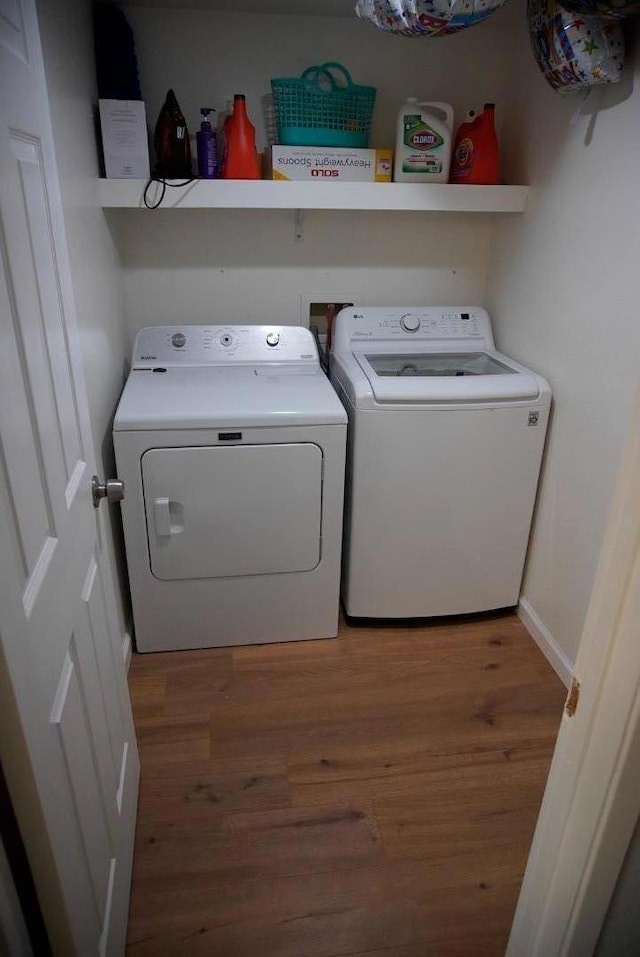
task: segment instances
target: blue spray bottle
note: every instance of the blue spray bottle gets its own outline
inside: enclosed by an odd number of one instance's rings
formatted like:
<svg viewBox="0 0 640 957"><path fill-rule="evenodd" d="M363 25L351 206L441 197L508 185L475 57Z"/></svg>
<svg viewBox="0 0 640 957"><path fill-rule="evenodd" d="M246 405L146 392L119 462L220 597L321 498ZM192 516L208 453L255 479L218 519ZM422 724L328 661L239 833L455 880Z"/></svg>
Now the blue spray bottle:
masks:
<svg viewBox="0 0 640 957"><path fill-rule="evenodd" d="M209 114L216 112L211 108L202 108L200 111L202 118L200 130L196 133L198 173L200 178L216 178L218 174L218 168L216 135L212 128Z"/></svg>

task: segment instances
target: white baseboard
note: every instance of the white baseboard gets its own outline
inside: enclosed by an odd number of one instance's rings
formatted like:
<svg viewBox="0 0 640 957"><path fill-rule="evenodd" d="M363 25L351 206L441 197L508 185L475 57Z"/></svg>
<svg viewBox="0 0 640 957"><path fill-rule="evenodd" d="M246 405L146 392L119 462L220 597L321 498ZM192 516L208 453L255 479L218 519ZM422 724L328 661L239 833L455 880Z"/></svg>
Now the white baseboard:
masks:
<svg viewBox="0 0 640 957"><path fill-rule="evenodd" d="M573 670L573 666L547 628L531 606L527 599L523 598L519 602L517 611L521 621L566 687L570 685Z"/></svg>
<svg viewBox="0 0 640 957"><path fill-rule="evenodd" d="M128 672L130 666L132 654L132 639L129 632L125 632L123 636L122 647L122 653L125 670L125 672Z"/></svg>

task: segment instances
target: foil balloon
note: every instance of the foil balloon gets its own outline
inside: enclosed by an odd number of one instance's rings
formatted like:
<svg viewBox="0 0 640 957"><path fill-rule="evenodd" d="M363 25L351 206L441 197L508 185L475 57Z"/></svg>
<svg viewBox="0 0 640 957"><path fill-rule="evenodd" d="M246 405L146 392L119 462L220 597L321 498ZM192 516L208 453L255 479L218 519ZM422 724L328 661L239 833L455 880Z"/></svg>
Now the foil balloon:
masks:
<svg viewBox="0 0 640 957"><path fill-rule="evenodd" d="M502 6L507 0L358 0L355 10L357 15L385 32L411 37L440 36L453 34L484 20Z"/></svg>
<svg viewBox="0 0 640 957"><path fill-rule="evenodd" d="M530 36L535 58L542 73L549 84L556 91L580 91L595 85L613 83L619 80L624 57L624 41L621 26L613 21L606 21L597 16L585 16L567 11L558 5L556 0L528 0L527 12Z"/></svg>
<svg viewBox="0 0 640 957"><path fill-rule="evenodd" d="M627 17L640 16L640 0L564 0L563 5L567 10L585 15L600 16L610 19L618 20Z"/></svg>

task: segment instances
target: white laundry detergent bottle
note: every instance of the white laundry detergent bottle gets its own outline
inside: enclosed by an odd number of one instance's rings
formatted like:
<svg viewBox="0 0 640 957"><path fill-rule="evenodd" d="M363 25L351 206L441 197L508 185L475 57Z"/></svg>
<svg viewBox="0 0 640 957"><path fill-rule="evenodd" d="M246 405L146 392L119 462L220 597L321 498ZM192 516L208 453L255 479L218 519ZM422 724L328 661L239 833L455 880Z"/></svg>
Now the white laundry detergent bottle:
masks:
<svg viewBox="0 0 640 957"><path fill-rule="evenodd" d="M453 109L449 104L440 102L420 102L415 98L409 98L401 109L398 117L394 174L394 182L415 182L448 183L453 135Z"/></svg>

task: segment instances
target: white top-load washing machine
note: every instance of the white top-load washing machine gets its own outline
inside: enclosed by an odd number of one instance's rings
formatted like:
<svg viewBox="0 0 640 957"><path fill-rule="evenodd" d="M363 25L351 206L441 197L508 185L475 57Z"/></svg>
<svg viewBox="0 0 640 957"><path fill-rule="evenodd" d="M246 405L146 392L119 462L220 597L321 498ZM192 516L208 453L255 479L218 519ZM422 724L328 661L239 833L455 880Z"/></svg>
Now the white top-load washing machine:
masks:
<svg viewBox="0 0 640 957"><path fill-rule="evenodd" d="M346 414L320 366L315 341L307 329L289 326L191 326L146 328L137 335L130 373L115 416L114 439L118 476L126 483L122 512L137 645L140 652L332 637L337 633L346 433Z"/></svg>
<svg viewBox="0 0 640 957"><path fill-rule="evenodd" d="M410 308L348 307L336 317L330 377L348 411L349 423L342 595L349 616L385 618L424 617L467 613L512 606L518 599L551 401L550 388L543 378L495 350L489 315L481 308Z"/></svg>

